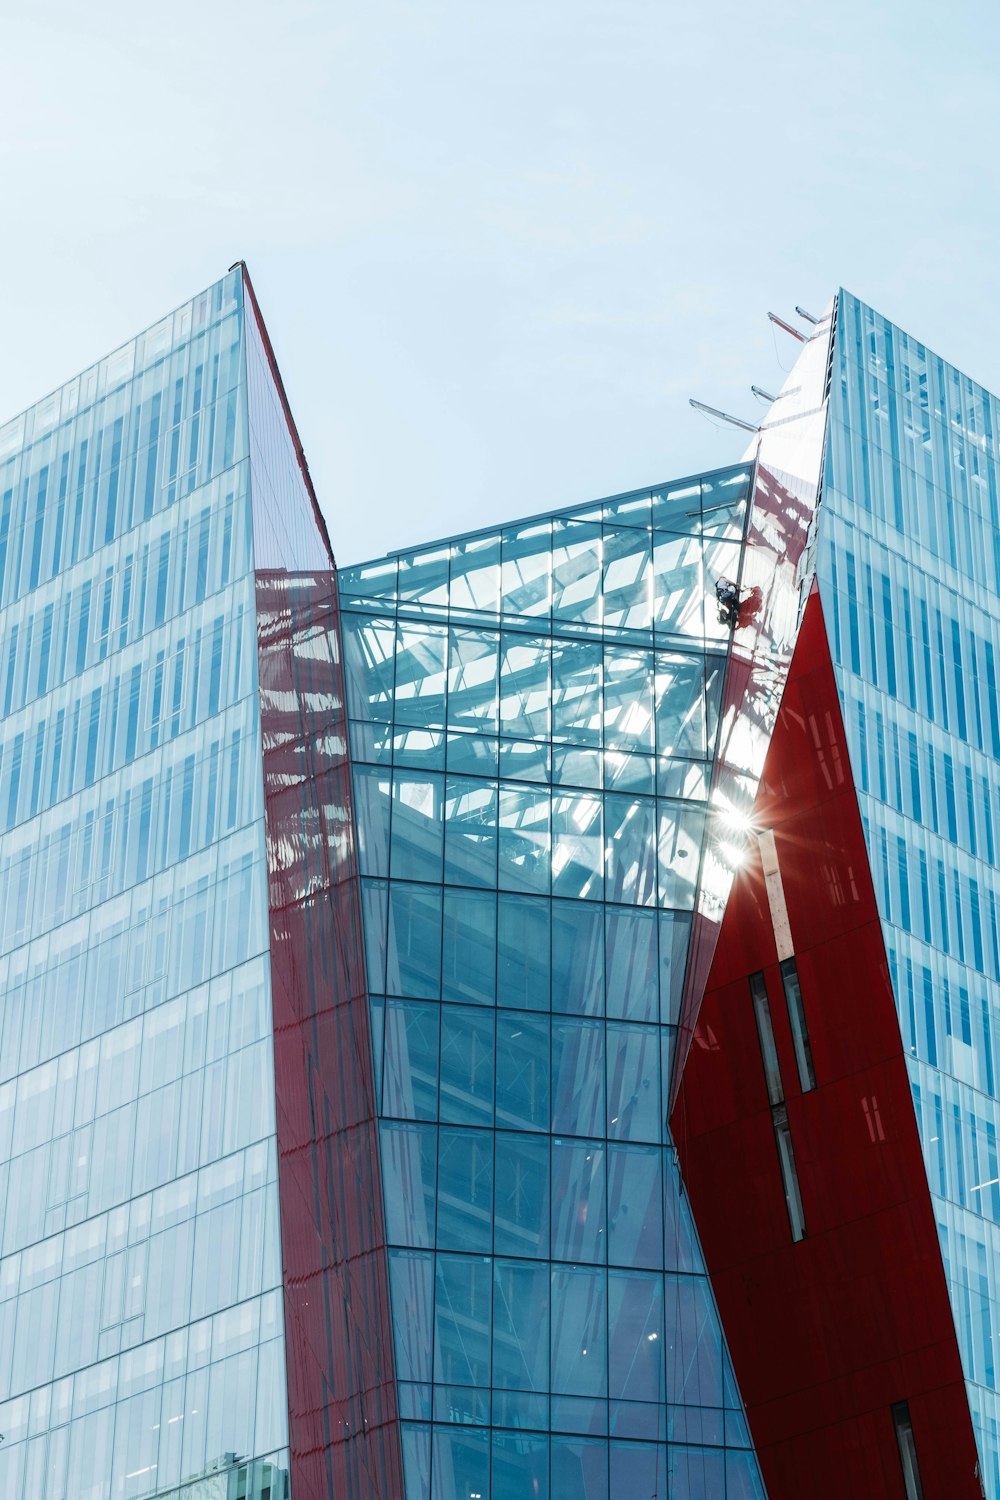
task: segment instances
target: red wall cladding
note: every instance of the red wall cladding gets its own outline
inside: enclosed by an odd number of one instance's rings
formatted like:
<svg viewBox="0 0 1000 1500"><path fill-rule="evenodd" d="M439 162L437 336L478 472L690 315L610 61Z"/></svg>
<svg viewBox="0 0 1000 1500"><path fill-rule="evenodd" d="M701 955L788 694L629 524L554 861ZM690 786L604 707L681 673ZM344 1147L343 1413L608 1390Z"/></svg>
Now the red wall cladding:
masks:
<svg viewBox="0 0 1000 1500"><path fill-rule="evenodd" d="M281 1233L283 1264L292 1492L296 1500L400 1500L403 1490L359 887L351 821L351 795L335 575L257 572L257 614L269 896Z"/></svg>
<svg viewBox="0 0 1000 1500"><path fill-rule="evenodd" d="M865 844L818 592L807 605L756 803L753 827L773 832L814 1064L816 1088L802 1093L757 838L748 838L747 862L733 886L671 1123L770 1500L841 1500L848 1495L906 1500L891 1406L907 1400L925 1500L979 1500L975 1442ZM808 1237L793 1244L748 976L764 971Z"/></svg>

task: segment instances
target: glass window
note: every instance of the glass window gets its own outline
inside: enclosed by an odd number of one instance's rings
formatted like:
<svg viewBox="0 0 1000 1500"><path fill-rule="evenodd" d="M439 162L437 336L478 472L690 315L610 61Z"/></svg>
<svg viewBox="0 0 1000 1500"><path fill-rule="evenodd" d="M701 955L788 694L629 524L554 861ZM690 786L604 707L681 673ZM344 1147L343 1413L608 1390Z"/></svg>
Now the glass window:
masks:
<svg viewBox="0 0 1000 1500"><path fill-rule="evenodd" d="M501 889L548 894L550 878L550 797L548 791L524 787L502 786L500 790L499 819L499 884Z"/></svg>
<svg viewBox="0 0 1000 1500"><path fill-rule="evenodd" d="M662 1138L663 1126L660 1086L660 1032L658 1027L609 1022L607 1028L607 1136L612 1139L657 1142Z"/></svg>
<svg viewBox="0 0 1000 1500"><path fill-rule="evenodd" d="M452 550L449 602L452 610L463 609L497 612L499 607L500 563L500 537L495 536L475 537L454 543Z"/></svg>
<svg viewBox="0 0 1000 1500"><path fill-rule="evenodd" d="M469 776L449 776L447 783L444 830L445 880L449 883L485 887L495 887L497 876L497 788L495 782L475 779Z"/></svg>
<svg viewBox="0 0 1000 1500"><path fill-rule="evenodd" d="M605 1208L606 1204L605 1151L600 1143L555 1138L552 1144L552 1253L554 1258L575 1262L603 1262L606 1258Z"/></svg>
<svg viewBox="0 0 1000 1500"><path fill-rule="evenodd" d="M501 1005L548 1010L550 1002L550 903L547 899L502 893L498 896L498 994Z"/></svg>
<svg viewBox="0 0 1000 1500"><path fill-rule="evenodd" d="M386 984L388 993L437 999L440 995L441 963L442 889L438 886L421 886L391 882L389 893L389 918L386 960Z"/></svg>
<svg viewBox="0 0 1000 1500"><path fill-rule="evenodd" d="M661 1175L661 1151L656 1147L608 1145L608 1259L612 1265L658 1268L663 1266L663 1206Z"/></svg>
<svg viewBox="0 0 1000 1500"><path fill-rule="evenodd" d="M552 652L552 734L554 739L579 745L600 747L602 739L602 704L603 652L600 644L581 641L554 641Z"/></svg>
<svg viewBox="0 0 1000 1500"><path fill-rule="evenodd" d="M551 1461L552 1481L551 1500L608 1500L608 1443L604 1439L570 1436L554 1433L551 1440Z"/></svg>
<svg viewBox="0 0 1000 1500"><path fill-rule="evenodd" d="M608 750L652 752L654 748L654 654L650 651L638 651L606 646L604 654L604 745Z"/></svg>
<svg viewBox="0 0 1000 1500"><path fill-rule="evenodd" d="M399 724L409 723L424 729L445 727L445 715L448 633L444 626L401 624L397 627L396 666L393 704L395 722Z"/></svg>
<svg viewBox="0 0 1000 1500"><path fill-rule="evenodd" d="M440 1012L440 1006L417 1001L389 1001L386 1006L385 1021L383 1087L383 1111L388 1116L435 1120L437 1116Z"/></svg>
<svg viewBox="0 0 1000 1500"><path fill-rule="evenodd" d="M680 534L699 535L701 528L701 484L697 478L669 485L652 491L652 525L657 529Z"/></svg>
<svg viewBox="0 0 1000 1500"><path fill-rule="evenodd" d="M490 1386L492 1266L487 1257L438 1254L436 1258L434 1346L434 1380L439 1383L470 1387Z"/></svg>
<svg viewBox="0 0 1000 1500"><path fill-rule="evenodd" d="M394 773L391 830L390 874L395 879L419 880L440 882L442 873L442 858L444 827L443 806L444 777L431 773L420 773L396 769Z"/></svg>
<svg viewBox="0 0 1000 1500"><path fill-rule="evenodd" d="M652 557L649 530L622 526L618 531L606 526L604 536L604 567L605 627L612 628L650 629L652 621ZM648 513L648 499L645 504Z"/></svg>
<svg viewBox="0 0 1000 1500"><path fill-rule="evenodd" d="M496 632L452 627L450 634L448 684L448 720L450 728L465 727L484 733L496 733L498 710L498 636Z"/></svg>
<svg viewBox="0 0 1000 1500"><path fill-rule="evenodd" d="M568 1395L605 1397L607 1393L607 1273L603 1268L553 1266L551 1272L551 1391Z"/></svg>
<svg viewBox="0 0 1000 1500"><path fill-rule="evenodd" d="M606 978L607 1012L609 1016L639 1021L655 1021L658 1017L657 978L657 917L656 912L607 906L604 911L606 938Z"/></svg>
<svg viewBox="0 0 1000 1500"><path fill-rule="evenodd" d="M699 758L707 754L704 662L701 658L657 652L656 657L655 697L656 747L659 756Z"/></svg>
<svg viewBox="0 0 1000 1500"><path fill-rule="evenodd" d="M603 803L599 795L585 793L557 792L552 797L552 894L600 901L604 894L604 856L602 823Z"/></svg>
<svg viewBox="0 0 1000 1500"><path fill-rule="evenodd" d="M438 1173L437 1244L440 1249L488 1253L492 1250L493 1152L493 1135L491 1131L458 1129L441 1126L438 1132Z"/></svg>
<svg viewBox="0 0 1000 1500"><path fill-rule="evenodd" d="M626 1442L618 1440L610 1442L610 1500L634 1500L639 1497L667 1495L667 1447L648 1442ZM673 1491L694 1497L698 1491ZM671 1476L675 1472L671 1463Z"/></svg>
<svg viewBox="0 0 1000 1500"><path fill-rule="evenodd" d="M781 1103L784 1096L779 1064L770 1011L765 978L761 971L750 976L749 982L754 1015L763 1062L769 1101L772 1106Z"/></svg>
<svg viewBox="0 0 1000 1500"><path fill-rule="evenodd" d="M466 1124L492 1124L495 1069L494 1052L495 1014L493 1010L445 1005L442 1009L441 1023L440 1110L442 1121Z"/></svg>
<svg viewBox="0 0 1000 1500"><path fill-rule="evenodd" d="M449 566L449 548L437 546L425 550L401 555L398 560L398 597L400 602L407 601L428 604L445 605L448 601L447 587Z"/></svg>
<svg viewBox="0 0 1000 1500"><path fill-rule="evenodd" d="M496 991L497 937L496 895L491 891L473 891L446 889L444 895L443 919L442 968L443 998L447 1000L465 1000L487 1005L495 1003Z"/></svg>
<svg viewBox="0 0 1000 1500"><path fill-rule="evenodd" d="M504 532L502 537L501 590L501 608L503 612L524 616L547 615L551 609L551 548L552 522L542 521Z"/></svg>
<svg viewBox="0 0 1000 1500"><path fill-rule="evenodd" d="M602 612L602 527L598 524L572 520L555 520L553 524L552 547L553 616L599 624Z"/></svg>
<svg viewBox="0 0 1000 1500"><path fill-rule="evenodd" d="M548 1390L549 1324L549 1270L547 1266L498 1258L494 1266L493 1375L493 1385L502 1388L534 1392Z"/></svg>
<svg viewBox="0 0 1000 1500"><path fill-rule="evenodd" d="M433 1488L435 1497L448 1500L490 1500L490 1433L483 1429L435 1425L433 1429Z"/></svg>
<svg viewBox="0 0 1000 1500"><path fill-rule="evenodd" d="M723 1355L721 1330L708 1284L704 1277L668 1275L665 1282L666 1364L666 1389L668 1402L696 1406L719 1407L723 1406Z"/></svg>
<svg viewBox="0 0 1000 1500"><path fill-rule="evenodd" d="M495 1203L494 1248L497 1255L544 1258L549 1254L549 1166L550 1144L548 1138L497 1131L495 1148Z"/></svg>
<svg viewBox="0 0 1000 1500"><path fill-rule="evenodd" d="M607 796L604 801L606 845L606 897L607 901L626 905L651 906L656 904L657 853L655 806L652 800Z"/></svg>
<svg viewBox="0 0 1000 1500"><path fill-rule="evenodd" d="M923 1500L923 1491L908 1402L904 1401L892 1405L892 1415L903 1472L906 1496L906 1500Z"/></svg>
<svg viewBox="0 0 1000 1500"><path fill-rule="evenodd" d="M502 637L500 679L500 726L504 735L525 740L546 740L550 732L550 644L549 639L506 633Z"/></svg>
<svg viewBox="0 0 1000 1500"><path fill-rule="evenodd" d="M784 1192L793 1242L799 1242L807 1236L793 1147L785 1106L781 1104L774 1106L772 1113Z"/></svg>
<svg viewBox="0 0 1000 1500"><path fill-rule="evenodd" d="M436 1131L433 1125L403 1124L386 1120L380 1128L382 1174L387 1236L390 1244L430 1249L434 1243L436 1188Z"/></svg>
<svg viewBox="0 0 1000 1500"><path fill-rule="evenodd" d="M658 860L659 864L659 904L665 907L690 911L694 904L705 818L703 809L685 804L659 801L659 815Z"/></svg>
<svg viewBox="0 0 1000 1500"><path fill-rule="evenodd" d="M548 1017L501 1010L497 1014L496 1085L496 1121L498 1126L520 1129L548 1130L550 1108L549 1093L550 1021Z"/></svg>
<svg viewBox="0 0 1000 1500"><path fill-rule="evenodd" d="M781 972L796 1058L800 1087L804 1093L816 1087L815 1073L796 961L792 958L781 962Z"/></svg>
<svg viewBox="0 0 1000 1500"><path fill-rule="evenodd" d="M654 629L659 635L704 641L704 603L705 587L702 563L702 543L696 536L667 536L654 534L653 587L653 611Z"/></svg>
<svg viewBox="0 0 1000 1500"><path fill-rule="evenodd" d="M591 1137L603 1131L605 1115L605 1049L604 1024L599 1021L554 1017L552 1031L552 1128L555 1133Z"/></svg>
<svg viewBox="0 0 1000 1500"><path fill-rule="evenodd" d="M552 1011L581 1015L601 1015L604 1011L604 914L601 907L576 901L553 901L552 909Z"/></svg>

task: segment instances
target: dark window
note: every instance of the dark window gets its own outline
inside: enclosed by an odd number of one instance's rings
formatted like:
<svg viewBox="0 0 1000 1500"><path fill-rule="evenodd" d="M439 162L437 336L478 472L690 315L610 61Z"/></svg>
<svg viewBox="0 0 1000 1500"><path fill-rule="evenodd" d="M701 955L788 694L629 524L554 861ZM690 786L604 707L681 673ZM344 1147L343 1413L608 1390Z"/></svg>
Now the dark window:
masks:
<svg viewBox="0 0 1000 1500"><path fill-rule="evenodd" d="M772 1108L772 1114L783 1186L793 1242L798 1242L806 1238L806 1229L792 1142L786 1110L783 1104Z"/></svg>
<svg viewBox="0 0 1000 1500"><path fill-rule="evenodd" d="M782 1183L793 1241L798 1242L806 1237L805 1222L790 1130L784 1100L784 1094L764 974L760 971L750 976L749 983L771 1110Z"/></svg>
<svg viewBox="0 0 1000 1500"><path fill-rule="evenodd" d="M803 1093L815 1088L816 1080L797 967L794 959L787 959L780 965L793 1041L800 1085Z"/></svg>
<svg viewBox="0 0 1000 1500"><path fill-rule="evenodd" d="M892 1414L903 1473L905 1489L907 1500L923 1500L923 1492L916 1452L908 1402L902 1401L893 1405Z"/></svg>
<svg viewBox="0 0 1000 1500"><path fill-rule="evenodd" d="M750 976L749 980L755 1019L765 1072L769 1101L773 1105L781 1103L784 1097L764 975L760 972Z"/></svg>

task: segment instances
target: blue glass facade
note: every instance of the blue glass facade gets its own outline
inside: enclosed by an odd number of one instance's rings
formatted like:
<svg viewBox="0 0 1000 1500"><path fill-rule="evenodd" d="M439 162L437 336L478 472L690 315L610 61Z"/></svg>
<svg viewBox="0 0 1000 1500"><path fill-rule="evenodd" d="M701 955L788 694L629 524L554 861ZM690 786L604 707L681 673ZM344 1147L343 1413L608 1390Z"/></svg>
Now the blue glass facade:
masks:
<svg viewBox="0 0 1000 1500"><path fill-rule="evenodd" d="M811 588L821 596L987 1494L1000 1500L1000 1290L999 879L1000 403L845 292L817 325L743 464L404 552L338 572L245 267L0 430L0 1493L12 1500L367 1500L372 1493L408 1500L764 1500L763 1485L668 1125L710 970ZM713 585L739 580L737 626L719 621ZM762 1462L791 1439L770 1428Z"/></svg>
<svg viewBox="0 0 1000 1500"><path fill-rule="evenodd" d="M998 838L1000 834L1000 730L996 667L1000 656L1000 500L998 496L1000 402L847 292L838 301L818 569L911 1080L987 1491L1000 1496L1000 1382L998 1376L1000 1229L1000 1058L997 1033L1000 992Z"/></svg>
<svg viewBox="0 0 1000 1500"><path fill-rule="evenodd" d="M0 1490L12 1500L96 1500L152 1494L281 1495L288 1464L255 616L243 286L236 272L0 431L0 883ZM177 1488L212 1469L196 1490Z"/></svg>
<svg viewBox="0 0 1000 1500"><path fill-rule="evenodd" d="M466 537L340 572L340 584L400 1407L408 1499L629 1500L646 1494L751 1497L763 1492L665 1122L670 1071L707 820L708 779L718 734L728 630L718 624L712 582L739 569L751 471L747 466Z"/></svg>

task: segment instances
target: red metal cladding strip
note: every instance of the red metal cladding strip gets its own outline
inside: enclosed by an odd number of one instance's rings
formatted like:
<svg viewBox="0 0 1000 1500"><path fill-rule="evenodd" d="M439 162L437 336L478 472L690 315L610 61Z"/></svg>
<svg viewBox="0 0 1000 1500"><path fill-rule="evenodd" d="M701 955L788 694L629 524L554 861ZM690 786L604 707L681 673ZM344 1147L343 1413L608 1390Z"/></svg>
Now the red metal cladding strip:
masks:
<svg viewBox="0 0 1000 1500"><path fill-rule="evenodd" d="M401 1500L403 1486L359 881L352 831L351 788L335 574L301 575L257 571L256 586L268 877L278 1158L292 1490L296 1500Z"/></svg>
<svg viewBox="0 0 1000 1500"><path fill-rule="evenodd" d="M770 1500L840 1500L851 1494L906 1500L891 1407L908 1401L925 1500L980 1500L976 1446L953 1319L819 594L814 591L807 604L755 804L754 828L772 831L813 1061L816 1086L803 1093L757 838L749 837L747 862L733 885L670 1122ZM793 1243L776 1143L775 1126L749 988L749 975L764 972L807 1237Z"/></svg>

